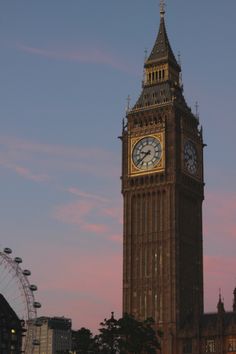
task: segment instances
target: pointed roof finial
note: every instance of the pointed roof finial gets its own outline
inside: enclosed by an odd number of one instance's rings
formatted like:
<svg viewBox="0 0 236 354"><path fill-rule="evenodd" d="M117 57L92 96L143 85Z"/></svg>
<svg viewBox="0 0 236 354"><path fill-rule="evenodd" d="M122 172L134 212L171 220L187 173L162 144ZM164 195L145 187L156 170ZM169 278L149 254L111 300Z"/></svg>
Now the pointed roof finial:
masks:
<svg viewBox="0 0 236 354"><path fill-rule="evenodd" d="M225 312L224 305L224 298L222 302L222 300L221 287L219 290L219 300L217 305L218 313L224 314L223 313Z"/></svg>
<svg viewBox="0 0 236 354"><path fill-rule="evenodd" d="M179 50L178 55L178 63L181 68L181 54Z"/></svg>
<svg viewBox="0 0 236 354"><path fill-rule="evenodd" d="M127 98L127 103L126 112L127 114L130 110L130 108L131 98L129 94Z"/></svg>
<svg viewBox="0 0 236 354"><path fill-rule="evenodd" d="M144 61L146 62L148 56L148 52L147 48L145 48L144 53Z"/></svg>
<svg viewBox="0 0 236 354"><path fill-rule="evenodd" d="M165 0L160 0L160 14L161 18L164 18L165 12L165 8L166 4L165 6Z"/></svg>
<svg viewBox="0 0 236 354"><path fill-rule="evenodd" d="M198 121L199 121L199 105L198 101L196 101L195 106L196 111L194 112L196 112L195 115ZM221 290L220 293L221 295Z"/></svg>

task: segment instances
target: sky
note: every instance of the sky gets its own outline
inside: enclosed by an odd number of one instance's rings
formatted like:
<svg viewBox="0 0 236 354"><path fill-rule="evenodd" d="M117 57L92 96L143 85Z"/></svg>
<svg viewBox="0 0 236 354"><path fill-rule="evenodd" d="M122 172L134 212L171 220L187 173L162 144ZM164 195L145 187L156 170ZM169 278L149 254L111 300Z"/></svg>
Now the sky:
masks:
<svg viewBox="0 0 236 354"><path fill-rule="evenodd" d="M0 248L9 247L13 249L13 256L23 257L23 266L32 270L30 281L38 286L36 298L42 305L39 315L72 317L74 330L84 326L96 331L101 321L114 310L117 317L121 315L122 279L122 200L120 192L121 156L121 144L118 138L125 113L127 95L131 95L131 104L135 104L140 93L145 50L151 51L159 26L159 0L39 0L0 0L0 226ZM236 194L235 133L236 129L235 108L236 96L235 92L236 76L235 66L236 44L235 0L228 0L224 3L220 0L168 0L166 10L166 25L170 41L175 54L181 53L185 98L194 111L195 101L199 102L200 121L204 130L205 153L204 254L205 311L215 311L220 287L226 309L231 310L233 290L236 285Z"/></svg>

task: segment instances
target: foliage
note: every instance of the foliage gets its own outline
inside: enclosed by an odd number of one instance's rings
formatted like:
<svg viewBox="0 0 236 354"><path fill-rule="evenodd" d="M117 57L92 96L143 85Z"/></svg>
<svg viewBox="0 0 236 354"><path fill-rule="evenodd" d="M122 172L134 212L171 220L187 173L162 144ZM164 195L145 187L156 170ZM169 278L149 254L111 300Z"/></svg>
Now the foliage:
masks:
<svg viewBox="0 0 236 354"><path fill-rule="evenodd" d="M92 332L88 329L83 327L77 331L73 331L72 336L73 350L75 350L79 353L87 353L93 345L93 337Z"/></svg>
<svg viewBox="0 0 236 354"><path fill-rule="evenodd" d="M161 333L156 333L154 325L154 321L150 318L142 322L135 319L133 316L126 314L118 320L115 320L113 312L111 318L108 320L106 319L101 323L100 334L97 339L97 343L99 343L100 349L100 353L107 354L114 354L118 353L123 354L140 354L138 353L156 354L157 349L160 349L160 345L158 337Z"/></svg>
<svg viewBox="0 0 236 354"><path fill-rule="evenodd" d="M77 349L77 353L110 354L156 354L158 348L160 350L160 344L159 340L161 333L156 331L153 319L149 318L144 321L138 321L133 316L126 314L118 320L114 318L114 313L112 312L110 319L105 319L100 325L99 334L94 337L89 329L83 328L74 333L73 338L76 345L73 349Z"/></svg>

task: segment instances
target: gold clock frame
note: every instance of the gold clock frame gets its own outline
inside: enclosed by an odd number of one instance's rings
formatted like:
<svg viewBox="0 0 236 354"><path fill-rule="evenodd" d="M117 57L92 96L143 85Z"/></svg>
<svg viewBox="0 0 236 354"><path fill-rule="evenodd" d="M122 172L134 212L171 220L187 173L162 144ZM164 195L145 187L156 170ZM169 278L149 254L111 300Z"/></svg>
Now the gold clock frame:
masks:
<svg viewBox="0 0 236 354"><path fill-rule="evenodd" d="M161 172L163 172L165 168L165 139L164 132L158 132L160 133L156 133L146 134L141 136L135 137L131 137L129 140L129 153L128 160L129 172L129 176L137 176L151 174ZM132 158L133 150L135 146L138 142L144 138L148 138L146 137L151 137L155 138L159 140L162 148L162 153L161 158L157 165L154 167L147 170L142 170L136 167L134 163Z"/></svg>

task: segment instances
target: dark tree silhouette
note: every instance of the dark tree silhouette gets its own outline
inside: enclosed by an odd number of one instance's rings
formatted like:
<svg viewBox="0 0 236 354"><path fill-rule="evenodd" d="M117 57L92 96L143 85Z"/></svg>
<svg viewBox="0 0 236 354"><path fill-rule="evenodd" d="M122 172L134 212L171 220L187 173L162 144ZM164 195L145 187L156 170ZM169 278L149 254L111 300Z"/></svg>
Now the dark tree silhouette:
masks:
<svg viewBox="0 0 236 354"><path fill-rule="evenodd" d="M87 353L93 348L94 342L93 336L91 331L88 329L83 327L77 331L73 331L72 336L72 340L73 350L76 350L77 353Z"/></svg>
<svg viewBox="0 0 236 354"><path fill-rule="evenodd" d="M144 321L138 321L132 316L126 314L118 320L114 319L114 314L113 312L110 319L106 319L101 323L100 334L96 337L96 341L98 345L97 349L98 353L107 354L139 354L143 353L150 354L156 354L157 350L160 349L160 343L159 338L161 333L156 331L155 328L153 319L150 318Z"/></svg>
<svg viewBox="0 0 236 354"><path fill-rule="evenodd" d="M101 328L99 329L100 333L101 334L97 336L97 339L98 347L100 351L99 352L103 354L114 354L119 353L120 328L119 328L118 320L114 319L114 314L112 311L110 319L104 319L104 321L100 323Z"/></svg>

